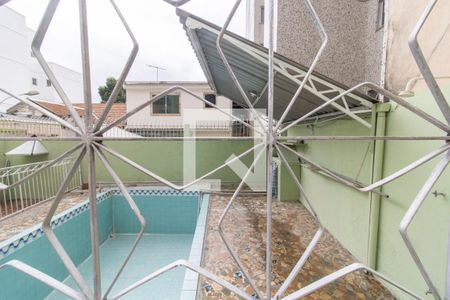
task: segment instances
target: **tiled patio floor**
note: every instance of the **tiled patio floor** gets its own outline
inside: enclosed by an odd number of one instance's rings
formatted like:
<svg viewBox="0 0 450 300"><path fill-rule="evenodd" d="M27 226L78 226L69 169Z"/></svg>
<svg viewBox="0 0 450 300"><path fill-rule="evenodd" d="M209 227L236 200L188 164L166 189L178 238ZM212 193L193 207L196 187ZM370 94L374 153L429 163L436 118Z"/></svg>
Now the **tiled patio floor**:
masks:
<svg viewBox="0 0 450 300"><path fill-rule="evenodd" d="M27 209L24 211L1 221L0 222L0 242L5 240L19 233L24 230L43 222L47 214L51 204L51 200L46 202ZM56 214L61 212L82 202L86 201L87 197L87 191L74 191L67 194L58 207Z"/></svg>
<svg viewBox="0 0 450 300"><path fill-rule="evenodd" d="M260 289L265 292L265 228L266 222L265 197L246 196L238 198L232 207L224 222L225 233L237 253ZM315 233L316 226L313 218L304 206L299 203L283 203L276 201L273 206L273 267L274 275L273 282L275 290L280 286L298 260ZM217 230L217 224L224 208L229 200L230 196L211 196L204 255L202 264L207 269L252 294L253 292L247 281L243 278L224 245ZM344 266L356 261L354 257L339 244L327 231L318 246L289 290L286 295ZM305 299L395 299L390 292L371 276L358 271L310 295ZM198 295L200 299L239 299L232 294L218 285L206 279L201 279Z"/></svg>

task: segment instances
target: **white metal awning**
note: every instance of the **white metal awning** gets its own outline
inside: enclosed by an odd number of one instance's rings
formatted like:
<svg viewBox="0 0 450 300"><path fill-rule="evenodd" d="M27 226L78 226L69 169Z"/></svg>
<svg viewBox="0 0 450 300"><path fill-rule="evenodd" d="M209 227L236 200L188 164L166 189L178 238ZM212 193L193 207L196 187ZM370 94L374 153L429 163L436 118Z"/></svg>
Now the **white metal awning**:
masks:
<svg viewBox="0 0 450 300"><path fill-rule="evenodd" d="M28 141L21 145L6 153L4 154L7 156L35 156L47 154L49 153L48 151L42 143L38 141Z"/></svg>
<svg viewBox="0 0 450 300"><path fill-rule="evenodd" d="M220 27L180 9L177 9L177 13L189 38L204 72L210 85L218 94L223 95L242 106L246 108L246 102L235 86L216 48L216 41L221 29ZM250 99L259 99L253 107L263 109L267 107L268 53L268 49L230 32L226 32L222 44L222 48L238 80ZM347 87L314 71L285 121L287 122L297 119L347 90ZM308 68L290 60L276 53L274 61L275 67L275 90L274 117L279 119L297 90L307 72ZM338 113L345 113L353 117L370 128L369 123L357 116L357 113L370 111L375 101L366 95L357 92L350 94L322 109L310 117L316 118Z"/></svg>

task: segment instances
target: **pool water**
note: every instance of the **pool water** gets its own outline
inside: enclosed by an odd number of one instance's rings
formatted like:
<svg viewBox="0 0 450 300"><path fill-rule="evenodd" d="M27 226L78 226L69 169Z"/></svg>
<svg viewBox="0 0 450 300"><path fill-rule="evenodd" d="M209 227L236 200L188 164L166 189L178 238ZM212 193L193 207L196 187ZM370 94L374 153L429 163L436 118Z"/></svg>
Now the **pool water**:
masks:
<svg viewBox="0 0 450 300"><path fill-rule="evenodd" d="M111 296L156 270L179 259L185 259L199 265L203 240L208 198L195 192L186 192L182 193L169 190L131 190L130 192L147 221L147 228L141 241L112 291ZM100 251L102 282L102 290L106 291L132 246L139 230L139 225L123 197L118 191L112 190L97 197L98 205L99 234L101 243ZM70 277L40 229L36 227L12 239L0 244L0 265L9 260L16 259L23 261L76 289L76 285ZM88 203L84 203L55 217L52 224L57 235L87 282L92 285L93 273L90 244ZM188 283L185 269L175 269L157 278L126 295L123 299L143 299L174 300L182 298L194 299L197 282L197 278L191 275ZM65 296L14 270L0 270L0 281L2 288L0 299L67 299Z"/></svg>
<svg viewBox="0 0 450 300"><path fill-rule="evenodd" d="M136 282L154 271L180 258L188 259L192 243L193 235L187 234L154 234L143 236L140 244L124 270L115 287L110 295L112 296L121 290ZM172 299L179 299L181 292L185 274L185 270L181 269L176 269L159 277L127 295L121 299L153 299L157 300ZM117 235L116 237L109 239L102 245L101 251L102 286L105 291L109 286L129 251L131 244L135 241L136 235ZM92 260L88 258L79 268L83 277L91 283L93 278ZM54 292L47 299L51 300L68 299L63 295L58 292ZM70 287L77 288L72 279L66 282Z"/></svg>

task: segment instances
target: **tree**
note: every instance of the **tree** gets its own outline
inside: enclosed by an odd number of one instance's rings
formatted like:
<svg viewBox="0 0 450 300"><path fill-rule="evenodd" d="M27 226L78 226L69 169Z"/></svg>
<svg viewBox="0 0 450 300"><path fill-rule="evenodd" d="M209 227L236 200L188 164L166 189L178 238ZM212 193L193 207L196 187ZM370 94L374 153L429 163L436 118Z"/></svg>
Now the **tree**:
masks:
<svg viewBox="0 0 450 300"><path fill-rule="evenodd" d="M101 102L104 103L108 100L118 80L112 77L110 77L106 79L106 85L98 87L98 92L102 100ZM122 87L119 92L116 100L115 103L126 103L126 92Z"/></svg>

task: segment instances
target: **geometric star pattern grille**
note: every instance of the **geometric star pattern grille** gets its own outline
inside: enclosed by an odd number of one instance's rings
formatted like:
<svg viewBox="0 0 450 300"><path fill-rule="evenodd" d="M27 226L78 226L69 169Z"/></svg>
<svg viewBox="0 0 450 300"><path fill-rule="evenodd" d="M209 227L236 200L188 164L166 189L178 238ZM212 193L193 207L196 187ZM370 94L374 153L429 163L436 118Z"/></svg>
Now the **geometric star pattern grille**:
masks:
<svg viewBox="0 0 450 300"><path fill-rule="evenodd" d="M86 0L79 0L80 28L85 107L86 111L84 121L80 117L41 53L42 44L60 1L50 0L32 44L32 51L58 94L70 112L73 123L64 120L29 100L20 98L2 89L0 91L34 108L75 133L77 144L34 173L5 188L13 188L75 153L76 160L62 183L43 223L42 228L54 249L78 287L76 290L32 267L19 261L9 261L0 268L13 268L26 274L73 299L99 300L104 299L118 299L172 269L182 267L189 269L217 283L244 299L254 299L249 294L210 272L185 260L178 260L158 270L114 295L110 293L144 234L146 222L139 209L105 154L119 159L160 182L176 190L183 190L189 187L251 152L256 151L255 159L230 199L220 218L218 228L221 237L232 257L260 299L299 299L357 270L367 270L380 279L396 287L416 299L422 298L384 276L360 263L349 265L306 286L289 295L284 295L289 286L300 272L322 236L325 230L309 196L286 159L286 153L294 155L318 168L339 182L364 193L377 192L380 187L399 178L435 158L442 156L402 219L400 226L400 233L417 267L435 299L442 299L408 236L408 228L434 185L450 162L450 108L437 84L420 48L417 38L420 31L438 0L432 0L412 33L409 45L422 74L446 121L442 122L390 92L372 83L362 83L344 92L286 126L282 123L306 85L328 42L327 34L310 0L304 0L309 15L321 38L322 43L309 69L278 122L273 119L274 83L274 0L269 1L268 110L266 118L262 118L255 112L256 120L260 127L256 127L208 102L207 104L216 108L243 125L262 133L262 138L255 146L234 159L185 185L176 185L102 144L104 133L153 103L159 98L179 89L206 103L204 99L184 88L175 86L157 95L110 124L104 122L129 72L138 52L138 43L114 0L109 0L133 43L133 48L102 115L96 121L92 116L91 78ZM357 186L288 147L285 142L297 139L308 140L308 137L287 137L282 134L319 110L339 100L344 100L346 95L363 87L370 88L391 101L405 108L444 132L442 137L432 137L446 143L439 148L391 175L365 187ZM271 193L267 192L266 279L266 292L257 287L240 259L227 240L226 235L221 225L231 206L238 196L246 180L259 160L265 158L267 167L271 165L275 151L278 155L298 188L319 226L314 236L287 278L277 291L272 290L271 249L272 216ZM96 209L96 167L97 163L102 163L123 195L140 224L140 231L129 252L111 283L106 287L101 287L101 277ZM89 160L89 189L91 230L94 283L91 289L54 233L50 223L70 182L84 158ZM232 19L242 0L237 0L217 39L217 49L227 71L250 110L256 111L233 71L221 46L221 42ZM375 140L381 138L370 136L356 137L309 137L313 138L350 140ZM383 140L431 140L431 137L387 137ZM266 167L267 191L271 190L272 168ZM191 0L164 0L175 6L181 6Z"/></svg>

